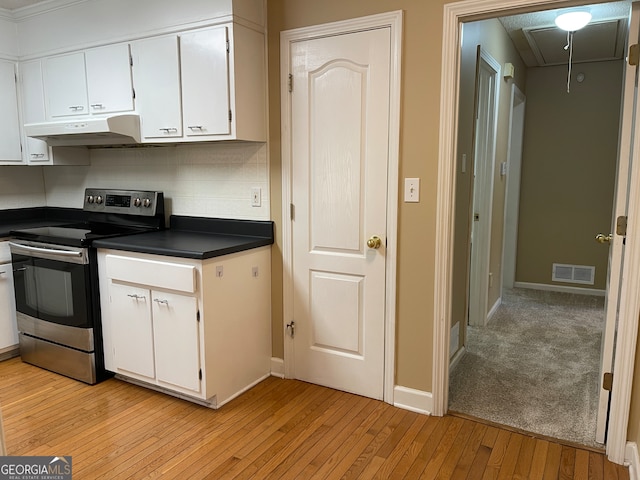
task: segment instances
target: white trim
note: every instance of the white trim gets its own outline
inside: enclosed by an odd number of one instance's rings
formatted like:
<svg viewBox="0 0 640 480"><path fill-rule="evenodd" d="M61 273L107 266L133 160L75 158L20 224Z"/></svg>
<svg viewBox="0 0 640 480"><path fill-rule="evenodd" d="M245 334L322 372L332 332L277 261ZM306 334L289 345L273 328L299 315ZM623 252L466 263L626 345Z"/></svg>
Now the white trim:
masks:
<svg viewBox="0 0 640 480"><path fill-rule="evenodd" d="M460 23L467 20L501 16L518 13L518 9L526 7L528 12L537 7L541 9L571 6L570 2L562 0L464 0L444 5L443 13L442 62L441 69L440 116L436 223L435 230L435 267L432 388L433 394L433 414L442 416L447 412L448 400L449 329L451 318L452 289L453 231L455 208L455 168L458 113L460 46ZM624 459L638 327L638 314L640 310L640 297L632 293L640 290L640 242L631 241L640 235L640 222L635 222L639 215L640 201L639 173L637 168L632 171L628 218L630 223L625 254L618 333L615 358L616 372L614 377L607 447L608 458L615 463L622 463ZM635 139L640 139L640 122L636 122ZM633 141L635 148L639 148L640 141ZM638 158L638 152L634 152L633 158Z"/></svg>
<svg viewBox="0 0 640 480"><path fill-rule="evenodd" d="M489 311L486 318L485 325L491 320L501 305L502 301L502 297L500 296Z"/></svg>
<svg viewBox="0 0 640 480"><path fill-rule="evenodd" d="M466 353L466 349L463 345L455 354L451 360L450 362L449 369L450 371L454 369Z"/></svg>
<svg viewBox="0 0 640 480"><path fill-rule="evenodd" d="M592 289L580 287L576 287L561 285L555 285L524 282L515 282L513 287L518 288L558 292L578 294L583 295L606 296L606 290L598 289Z"/></svg>
<svg viewBox="0 0 640 480"><path fill-rule="evenodd" d="M400 386L394 386L394 400L393 405L396 407L422 414L430 415L433 407L433 399L431 393Z"/></svg>
<svg viewBox="0 0 640 480"><path fill-rule="evenodd" d="M393 404L394 394L395 366L396 300L396 289L398 204L399 150L400 142L401 58L403 11L391 12L354 19L284 31L280 34L281 92L282 215L283 300L284 370L285 378L294 378L295 374L293 362L293 343L286 331L286 325L292 317L293 306L292 257L292 233L290 217L290 208L292 191L291 180L291 139L290 116L291 108L287 82L290 69L290 55L291 43L319 37L349 33L365 30L389 27L391 40L390 91L389 133L389 151L387 181L386 286L384 390L383 397L385 402Z"/></svg>
<svg viewBox="0 0 640 480"><path fill-rule="evenodd" d="M626 443L624 464L629 467L629 476L630 480L640 480L638 473L640 470L640 457L637 444L634 442L628 442Z"/></svg>
<svg viewBox="0 0 640 480"><path fill-rule="evenodd" d="M284 367L284 360L280 358L275 357L271 357L271 375L280 378L284 379L285 378Z"/></svg>

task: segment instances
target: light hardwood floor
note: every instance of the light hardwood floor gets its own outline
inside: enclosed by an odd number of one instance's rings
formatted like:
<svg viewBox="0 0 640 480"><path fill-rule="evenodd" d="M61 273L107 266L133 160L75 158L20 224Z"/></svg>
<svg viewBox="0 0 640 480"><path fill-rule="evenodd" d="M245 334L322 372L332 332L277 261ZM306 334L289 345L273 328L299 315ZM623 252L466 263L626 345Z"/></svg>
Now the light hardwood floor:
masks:
<svg viewBox="0 0 640 480"><path fill-rule="evenodd" d="M275 479L402 478L480 479L513 478L548 479L629 479L627 469L610 463L599 453L566 446L457 417L429 417L393 407L385 403L297 381L270 378L216 411L113 379L91 387L13 359L0 363L0 400L9 455L72 455L74 480L106 478L219 479L271 478Z"/></svg>

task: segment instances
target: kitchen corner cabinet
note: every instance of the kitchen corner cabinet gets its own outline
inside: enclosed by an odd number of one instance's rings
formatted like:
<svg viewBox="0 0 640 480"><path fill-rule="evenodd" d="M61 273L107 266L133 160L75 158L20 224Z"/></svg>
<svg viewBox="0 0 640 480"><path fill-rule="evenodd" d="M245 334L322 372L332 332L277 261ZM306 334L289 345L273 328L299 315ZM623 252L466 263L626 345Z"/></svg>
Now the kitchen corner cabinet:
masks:
<svg viewBox="0 0 640 480"><path fill-rule="evenodd" d="M42 60L33 60L20 63L18 76L20 85L22 116L24 124L44 122L46 118L42 64ZM88 149L83 147L49 147L45 141L25 136L24 135L22 155L26 164L31 165L86 165L90 163Z"/></svg>
<svg viewBox="0 0 640 480"><path fill-rule="evenodd" d="M198 260L103 249L98 249L98 257L105 359L106 368L124 379L217 408L263 379L270 374L271 339L270 330L270 248L265 247L205 260Z"/></svg>
<svg viewBox="0 0 640 480"><path fill-rule="evenodd" d="M231 23L167 36L147 39L132 43L133 67L133 76L136 89L136 110L140 113L143 142L176 141L186 142L195 141L230 140L266 141L266 116L264 48L264 35L238 24Z"/></svg>
<svg viewBox="0 0 640 480"><path fill-rule="evenodd" d="M0 60L0 111L3 113L0 116L0 165L15 164L19 164L23 163L22 156L19 125L18 104L16 77L16 64L11 61Z"/></svg>
<svg viewBox="0 0 640 480"><path fill-rule="evenodd" d="M97 114L132 111L134 107L129 48L128 44L120 43L57 56L48 57L43 60L44 89L47 117L52 120Z"/></svg>

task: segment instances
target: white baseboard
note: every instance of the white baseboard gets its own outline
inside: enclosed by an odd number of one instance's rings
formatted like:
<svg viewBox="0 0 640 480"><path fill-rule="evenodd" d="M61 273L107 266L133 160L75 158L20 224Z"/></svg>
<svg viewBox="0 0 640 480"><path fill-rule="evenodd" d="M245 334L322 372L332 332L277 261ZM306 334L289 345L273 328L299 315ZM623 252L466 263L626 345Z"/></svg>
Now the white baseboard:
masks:
<svg viewBox="0 0 640 480"><path fill-rule="evenodd" d="M630 480L640 480L639 474L640 468L640 458L637 444L634 442L627 442L625 452L625 465L628 465L629 469L629 476Z"/></svg>
<svg viewBox="0 0 640 480"><path fill-rule="evenodd" d="M284 360L279 358L273 357L271 359L271 375L274 376L285 379L284 370Z"/></svg>
<svg viewBox="0 0 640 480"><path fill-rule="evenodd" d="M495 314L498 308L500 307L501 303L501 297L499 297L494 304L490 310L487 316L487 323L490 321Z"/></svg>
<svg viewBox="0 0 640 480"><path fill-rule="evenodd" d="M449 371L451 372L464 356L466 352L466 350L464 346L462 346L456 353L453 357L450 362Z"/></svg>
<svg viewBox="0 0 640 480"><path fill-rule="evenodd" d="M578 294L585 295L606 296L606 290L584 288L582 287L576 287L561 285L554 285L523 282L514 282L514 288L521 288L539 290Z"/></svg>
<svg viewBox="0 0 640 480"><path fill-rule="evenodd" d="M430 415L433 409L433 398L431 393L400 386L394 386L394 400L393 405L397 407L418 413Z"/></svg>

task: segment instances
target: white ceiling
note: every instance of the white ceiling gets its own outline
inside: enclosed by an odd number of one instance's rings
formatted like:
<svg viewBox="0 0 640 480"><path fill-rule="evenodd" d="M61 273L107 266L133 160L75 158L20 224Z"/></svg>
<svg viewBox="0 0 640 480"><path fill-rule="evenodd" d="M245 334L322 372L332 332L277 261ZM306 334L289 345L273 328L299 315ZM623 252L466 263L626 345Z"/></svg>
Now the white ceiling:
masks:
<svg viewBox="0 0 640 480"><path fill-rule="evenodd" d="M527 66L540 66L564 64L567 60L567 52L563 49L567 42L567 33L557 28L554 22L556 16L572 9L558 9L504 17L499 19L507 31ZM574 34L573 59L575 63L618 59L623 58L626 40L631 0L590 5L579 8L589 10L593 18L588 25Z"/></svg>

